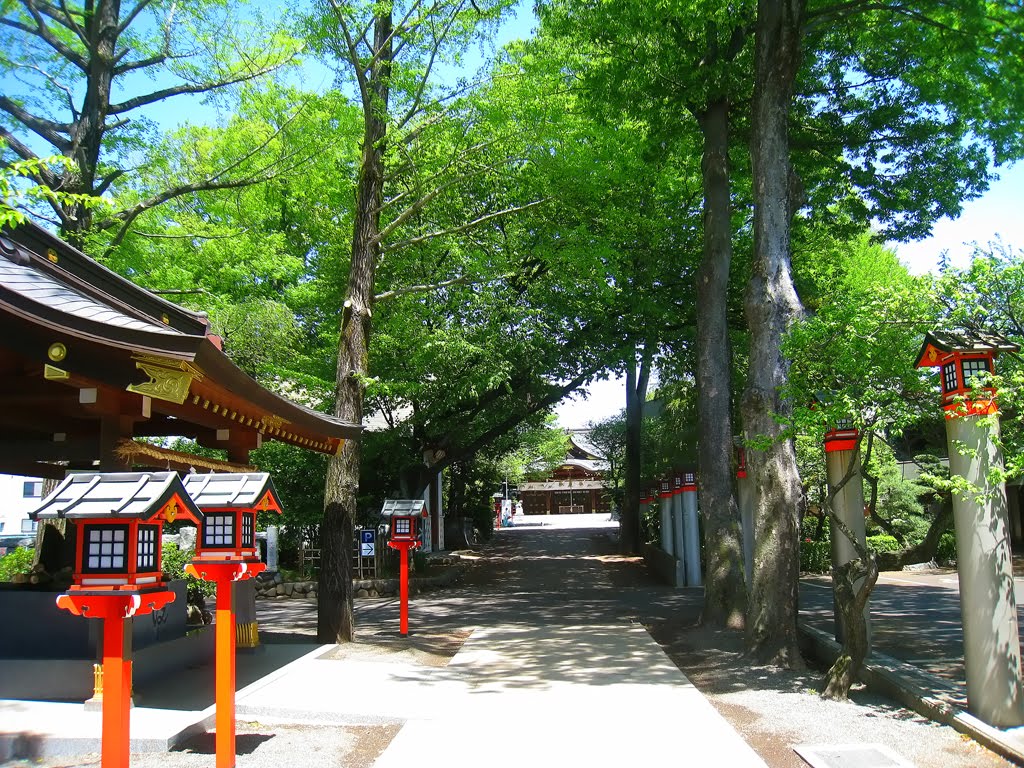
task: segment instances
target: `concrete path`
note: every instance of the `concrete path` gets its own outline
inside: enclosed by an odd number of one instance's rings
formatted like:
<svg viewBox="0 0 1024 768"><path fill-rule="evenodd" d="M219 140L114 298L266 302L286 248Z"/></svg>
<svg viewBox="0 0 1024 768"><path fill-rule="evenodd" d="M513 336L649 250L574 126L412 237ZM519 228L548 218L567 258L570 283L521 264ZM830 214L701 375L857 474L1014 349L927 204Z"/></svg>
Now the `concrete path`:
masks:
<svg viewBox="0 0 1024 768"><path fill-rule="evenodd" d="M305 644L315 623L315 606L308 601L260 601L261 631L267 646L262 653L239 656L238 718L264 722L346 724L402 723L401 730L375 764L381 768L423 763L432 755L448 766L586 765L619 767L635 761L652 764L676 760L694 767L764 768L765 764L667 658L639 622L699 609L700 595L659 586L637 564L619 559L609 537L617 526L602 518L517 519L517 527L501 531L488 553L488 568L474 569L475 578L464 586L412 599L410 639L397 639L397 600L358 601L357 626L361 646L416 645L417 634L444 633L469 637L446 666L394 660L410 656L350 654L342 647ZM189 670L155 690L139 691L140 704L132 713L133 751L159 751L202 728L212 728L212 668ZM98 751L99 715L74 704L0 702L0 756L20 738L31 739L37 755ZM239 755L238 766L255 765L255 755Z"/></svg>

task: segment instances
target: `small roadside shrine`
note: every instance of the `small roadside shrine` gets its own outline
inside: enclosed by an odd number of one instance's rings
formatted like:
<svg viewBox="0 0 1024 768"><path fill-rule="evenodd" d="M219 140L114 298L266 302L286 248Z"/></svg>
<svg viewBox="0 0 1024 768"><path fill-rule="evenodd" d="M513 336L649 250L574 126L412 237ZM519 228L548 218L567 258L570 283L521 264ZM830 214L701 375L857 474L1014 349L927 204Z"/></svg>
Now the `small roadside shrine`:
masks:
<svg viewBox="0 0 1024 768"><path fill-rule="evenodd" d="M399 589L400 593L400 635L408 636L408 563L410 550L419 548L422 544L420 537L421 522L428 514L426 503L423 499L404 500L400 499L388 499L384 503L380 514L388 520L390 530L388 544L390 548L398 550L400 563Z"/></svg>
<svg viewBox="0 0 1024 768"><path fill-rule="evenodd" d="M71 475L30 515L34 520L65 519L77 530L74 581L66 594L58 595L57 606L81 617L103 620L102 668L104 681L102 720L102 768L127 768L129 761L132 658L130 619L158 610L175 599L162 574L161 536L164 523L185 518L198 524L201 516L175 472L156 473L95 473Z"/></svg>

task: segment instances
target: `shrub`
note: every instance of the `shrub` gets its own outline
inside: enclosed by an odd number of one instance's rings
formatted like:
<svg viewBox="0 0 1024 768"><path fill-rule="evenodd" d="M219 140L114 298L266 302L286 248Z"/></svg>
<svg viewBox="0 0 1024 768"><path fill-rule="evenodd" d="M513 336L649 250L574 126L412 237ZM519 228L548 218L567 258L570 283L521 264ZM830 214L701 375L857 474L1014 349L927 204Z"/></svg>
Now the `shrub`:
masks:
<svg viewBox="0 0 1024 768"><path fill-rule="evenodd" d="M162 546L162 569L164 576L167 580L186 580L188 600L191 603L200 603L199 597L214 596L217 584L186 575L184 569L192 560L194 556L193 550L181 550L175 543L168 543Z"/></svg>
<svg viewBox="0 0 1024 768"><path fill-rule="evenodd" d="M800 545L801 562L800 566L801 572L818 573L828 573L831 569L831 548L830 541L812 541L805 538Z"/></svg>
<svg viewBox="0 0 1024 768"><path fill-rule="evenodd" d="M898 552L904 549L894 537L887 535L866 536L866 542L868 547L876 552Z"/></svg>
<svg viewBox="0 0 1024 768"><path fill-rule="evenodd" d="M801 571L811 573L830 573L832 565L831 560L831 545L829 540L819 541L811 541L806 538L801 542ZM903 549L895 538L887 535L866 536L866 543L868 547L876 552L896 552Z"/></svg>
<svg viewBox="0 0 1024 768"><path fill-rule="evenodd" d="M951 532L947 532L941 535L935 556L936 561L947 562L956 561L957 557L955 534Z"/></svg>
<svg viewBox="0 0 1024 768"><path fill-rule="evenodd" d="M0 581L11 581L15 575L29 573L32 568L34 557L34 550L30 548L18 547L11 551L0 559Z"/></svg>

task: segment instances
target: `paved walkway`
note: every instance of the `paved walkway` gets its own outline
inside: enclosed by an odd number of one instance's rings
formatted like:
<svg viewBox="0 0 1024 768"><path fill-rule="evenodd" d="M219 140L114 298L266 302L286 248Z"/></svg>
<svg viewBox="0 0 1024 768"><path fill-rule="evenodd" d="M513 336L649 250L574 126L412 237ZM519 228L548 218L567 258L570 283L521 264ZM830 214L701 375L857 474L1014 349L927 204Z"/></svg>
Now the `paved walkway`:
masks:
<svg viewBox="0 0 1024 768"><path fill-rule="evenodd" d="M375 764L381 768L423 762L425 755L442 754L445 765L556 765L621 766L625 761L656 764L676 754L689 765L743 768L765 765L662 652L640 623L697 612L701 603L700 590L673 590L651 581L643 568L614 554L613 527L598 520L557 519L576 528L560 529L531 520L499 533L483 568L474 568L466 585L412 599L409 639L397 638L398 606L394 599L357 602L358 640L365 646L436 644L438 637L470 636L445 667L348 654L337 647L305 644L314 626L313 605L306 601L269 601L259 603L264 652L239 656L239 680L254 680L238 692L238 715L277 722L403 723L400 731ZM154 691L139 690L141 706L132 711L133 750L161 750L210 721L211 669L190 670ZM81 705L0 702L0 729L11 746L19 735L39 753L96 751L99 745L84 734L99 733L99 713L85 713ZM238 766L252 764L241 754Z"/></svg>

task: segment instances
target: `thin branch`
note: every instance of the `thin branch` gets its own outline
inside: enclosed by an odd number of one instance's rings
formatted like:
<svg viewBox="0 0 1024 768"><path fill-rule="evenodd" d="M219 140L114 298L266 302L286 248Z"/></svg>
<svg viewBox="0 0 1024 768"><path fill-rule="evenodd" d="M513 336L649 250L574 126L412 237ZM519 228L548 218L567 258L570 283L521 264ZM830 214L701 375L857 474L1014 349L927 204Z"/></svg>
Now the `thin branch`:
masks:
<svg viewBox="0 0 1024 768"><path fill-rule="evenodd" d="M438 237L456 234L472 229L490 220L514 213L521 212L549 201L549 197L521 206L517 206L486 214L462 225L428 233L386 246L385 250L389 252L395 250L424 242Z"/></svg>
<svg viewBox="0 0 1024 768"><path fill-rule="evenodd" d="M480 279L471 275L464 275L460 277L434 283L409 286L383 292L374 296L374 302L387 300L405 295L428 292L455 285L484 285L501 281L514 277L514 273L506 274L484 279Z"/></svg>
<svg viewBox="0 0 1024 768"><path fill-rule="evenodd" d="M88 72L88 63L83 57L56 37L46 24L42 16L36 8L32 0L22 0L23 5L33 18L37 25L34 29L16 20L5 17L0 18L0 23L20 30L41 39L54 50L71 63L76 66L84 72Z"/></svg>
<svg viewBox="0 0 1024 768"><path fill-rule="evenodd" d="M139 0L129 13L128 12L118 28L118 36L124 33L131 25L139 14L150 5L152 4L153 0ZM169 35L166 31L170 26L170 22L176 10L176 3L173 2L167 16L168 21L165 25L165 41Z"/></svg>
<svg viewBox="0 0 1024 768"><path fill-rule="evenodd" d="M287 62L281 62L276 64L264 66L254 71L241 73L220 81L192 84L183 84L142 95L118 104L111 104L108 110L109 114L119 114L178 95L204 93L258 78L283 66Z"/></svg>

